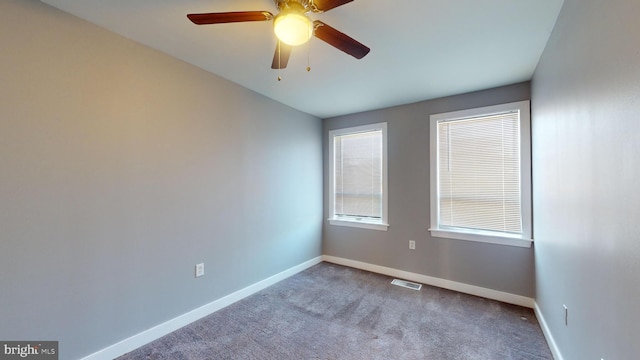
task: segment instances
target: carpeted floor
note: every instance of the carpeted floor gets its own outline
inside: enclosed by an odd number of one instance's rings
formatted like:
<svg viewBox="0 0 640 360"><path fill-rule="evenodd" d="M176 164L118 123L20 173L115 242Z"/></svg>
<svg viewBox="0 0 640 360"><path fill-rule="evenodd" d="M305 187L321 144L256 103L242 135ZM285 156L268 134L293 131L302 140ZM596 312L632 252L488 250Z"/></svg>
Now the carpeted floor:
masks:
<svg viewBox="0 0 640 360"><path fill-rule="evenodd" d="M475 359L490 360L513 359L553 359L533 311L529 309L425 285L419 292L389 284L393 278L328 263L321 263L281 282L121 357L117 360L169 359L173 360L238 359L432 359Z"/></svg>

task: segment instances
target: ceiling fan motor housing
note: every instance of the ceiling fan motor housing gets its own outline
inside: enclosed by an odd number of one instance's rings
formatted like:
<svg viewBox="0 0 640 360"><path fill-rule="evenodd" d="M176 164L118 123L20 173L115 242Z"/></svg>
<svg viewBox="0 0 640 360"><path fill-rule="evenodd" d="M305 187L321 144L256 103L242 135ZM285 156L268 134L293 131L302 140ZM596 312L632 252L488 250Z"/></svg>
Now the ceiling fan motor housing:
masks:
<svg viewBox="0 0 640 360"><path fill-rule="evenodd" d="M301 11L302 13L306 13L310 11L319 12L316 6L314 5L312 0L274 0L276 6L280 11L284 11L288 9L295 9L295 11Z"/></svg>

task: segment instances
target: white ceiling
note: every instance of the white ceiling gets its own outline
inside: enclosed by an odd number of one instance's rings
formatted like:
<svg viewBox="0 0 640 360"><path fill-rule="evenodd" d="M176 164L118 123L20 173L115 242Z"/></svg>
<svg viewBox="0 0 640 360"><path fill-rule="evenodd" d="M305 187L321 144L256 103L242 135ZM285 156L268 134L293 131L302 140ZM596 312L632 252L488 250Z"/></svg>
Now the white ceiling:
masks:
<svg viewBox="0 0 640 360"><path fill-rule="evenodd" d="M293 49L287 69L279 71L270 69L276 43L271 21L196 26L185 17L189 13L265 10L277 14L273 0L41 0L44 2L129 38L176 57L301 111L323 118L404 104L529 80L533 74L564 0L357 0L324 13L309 15L314 20L320 20L352 37L371 48L371 52L360 61L314 38L306 45ZM305 70L308 60L311 67L310 73ZM276 81L279 74L283 81Z"/></svg>

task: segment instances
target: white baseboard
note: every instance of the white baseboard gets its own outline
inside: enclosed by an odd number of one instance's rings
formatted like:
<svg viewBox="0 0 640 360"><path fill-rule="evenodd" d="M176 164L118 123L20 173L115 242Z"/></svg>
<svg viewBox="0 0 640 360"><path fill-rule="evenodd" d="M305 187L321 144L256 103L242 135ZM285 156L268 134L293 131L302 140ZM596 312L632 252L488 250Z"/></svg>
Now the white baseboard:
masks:
<svg viewBox="0 0 640 360"><path fill-rule="evenodd" d="M555 341L552 335L544 317L536 301L534 304L534 311L540 325L545 338L555 360L564 360Z"/></svg>
<svg viewBox="0 0 640 360"><path fill-rule="evenodd" d="M563 360L540 312L534 300L526 297L448 280L433 277L338 257L323 255L298 265L198 308L121 341L83 358L82 360L110 360L125 354L191 323L245 298L274 284L324 261L377 273L456 291L526 307L533 308L539 320L546 339L556 360Z"/></svg>
<svg viewBox="0 0 640 360"><path fill-rule="evenodd" d="M424 275L372 264L362 262L333 256L323 255L322 257L323 261L355 268L420 283L465 293L516 305L533 308L535 303L534 299L527 297L476 286L439 278Z"/></svg>
<svg viewBox="0 0 640 360"><path fill-rule="evenodd" d="M287 278L315 265L322 262L322 257L317 257L272 276L203 306L128 338L81 359L84 360L111 360L127 353L161 337L232 304Z"/></svg>

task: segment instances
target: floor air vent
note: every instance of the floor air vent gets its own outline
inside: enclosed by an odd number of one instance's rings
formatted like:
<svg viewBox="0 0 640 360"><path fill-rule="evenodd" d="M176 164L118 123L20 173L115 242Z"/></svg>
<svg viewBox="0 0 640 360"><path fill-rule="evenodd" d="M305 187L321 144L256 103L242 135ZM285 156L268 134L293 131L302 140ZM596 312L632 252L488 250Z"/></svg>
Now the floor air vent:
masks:
<svg viewBox="0 0 640 360"><path fill-rule="evenodd" d="M422 285L417 283L410 282L403 280L395 279L390 283L392 284L410 289L418 291L421 289Z"/></svg>

